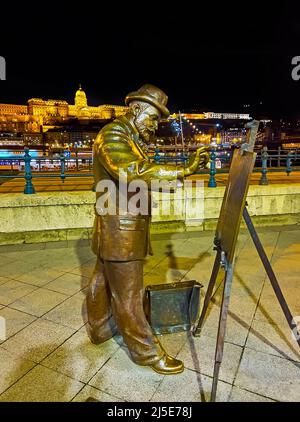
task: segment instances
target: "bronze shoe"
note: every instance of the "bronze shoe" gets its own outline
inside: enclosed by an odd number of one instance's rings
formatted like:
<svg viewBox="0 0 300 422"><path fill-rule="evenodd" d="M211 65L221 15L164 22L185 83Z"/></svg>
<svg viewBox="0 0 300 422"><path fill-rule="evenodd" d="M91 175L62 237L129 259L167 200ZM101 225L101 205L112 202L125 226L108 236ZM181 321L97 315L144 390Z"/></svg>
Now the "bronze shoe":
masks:
<svg viewBox="0 0 300 422"><path fill-rule="evenodd" d="M162 358L150 366L152 369L158 373L165 375L179 374L179 373L183 372L184 368L184 366L183 362L172 357L166 354L162 357Z"/></svg>

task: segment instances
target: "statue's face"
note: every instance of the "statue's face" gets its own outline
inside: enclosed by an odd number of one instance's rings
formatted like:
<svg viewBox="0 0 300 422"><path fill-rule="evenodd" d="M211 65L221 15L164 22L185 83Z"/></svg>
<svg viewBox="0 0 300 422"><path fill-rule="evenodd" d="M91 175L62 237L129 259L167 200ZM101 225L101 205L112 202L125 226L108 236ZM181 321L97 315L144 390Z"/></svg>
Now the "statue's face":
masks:
<svg viewBox="0 0 300 422"><path fill-rule="evenodd" d="M150 142L151 136L153 136L158 127L158 122L160 118L160 113L158 109L151 105L149 105L145 108L135 109L135 118L134 122L137 129L141 137L146 143Z"/></svg>

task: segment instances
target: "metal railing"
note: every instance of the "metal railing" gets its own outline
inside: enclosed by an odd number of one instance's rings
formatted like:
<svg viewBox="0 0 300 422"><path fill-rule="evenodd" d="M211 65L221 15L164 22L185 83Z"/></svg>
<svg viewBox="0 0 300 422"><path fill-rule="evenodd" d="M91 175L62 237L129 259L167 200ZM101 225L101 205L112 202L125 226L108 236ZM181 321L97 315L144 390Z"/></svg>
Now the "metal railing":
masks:
<svg viewBox="0 0 300 422"><path fill-rule="evenodd" d="M300 171L300 150L285 150L281 149L277 150L269 150L265 147L258 151L253 172L255 173L260 172L261 176L259 183L261 185L269 185L268 173L279 172L286 172L288 177L293 171ZM228 173L233 151L233 148L229 149L221 149L217 147L210 147L210 168L206 170L198 170L195 174L209 174L209 178L208 187L212 188L217 187L216 175L220 173ZM156 147L154 158L155 163L165 163L180 162L185 165L189 157L189 153L181 151L174 154L166 153L157 148ZM197 148L190 148L188 152L191 152Z"/></svg>
<svg viewBox="0 0 300 422"><path fill-rule="evenodd" d="M66 172L67 163L75 163L76 171L80 170L79 164L84 160L87 164L88 169L91 170L92 158L86 158L74 157L66 158L64 154L60 154L59 157L32 157L29 153L29 148L25 148L23 157L8 156L2 157L0 156L0 160L7 161L12 163L11 167L13 170L13 163L18 162L20 167L20 163L24 161L24 174L18 174L2 175L0 172L0 179L8 179L23 178L25 179L24 194L35 194L35 189L32 180L34 178L48 178L59 177L63 183L67 177L75 178L78 177L93 177L93 173L73 173ZM59 169L59 172L48 174L49 170L45 171L41 171L41 163L51 162L51 164L58 163L55 167ZM32 172L32 162L38 163L39 172Z"/></svg>
<svg viewBox="0 0 300 422"><path fill-rule="evenodd" d="M10 179L21 178L25 179L24 194L35 194L35 189L32 178L48 178L59 177L63 183L67 178L86 177L93 177L93 172L75 173L73 174L68 171L70 162L76 163L76 172L80 170L79 164L84 160L87 168L91 171L92 157L86 158L75 157L67 158L63 153L58 157L31 157L28 148L24 148L24 156L15 158L15 156L5 157L0 157L0 161L4 160L12 163L11 167L13 170L13 163L18 162L20 167L20 163L24 162L24 174L16 174L2 175L0 171L0 179ZM260 172L261 174L259 185L269 185L268 174L274 172L284 172L289 176L293 171L300 170L300 151L296 150L290 151L283 150L279 151L274 151L264 148L256 153L257 154L254 172ZM228 173L231 158L233 150L226 149L222 150L216 147L211 147L209 152L210 154L210 169L198 169L197 174L209 174L208 187L212 188L217 187L216 175L222 173ZM184 151L173 153L162 153L157 147L154 154L151 158L156 164L175 163L180 163L186 165L191 151ZM59 172L47 174L47 172L41 171L43 162L49 162L49 161L58 163ZM39 172L32 172L33 162L38 163ZM92 190L96 190L93 185ZM272 165L276 163L275 167Z"/></svg>

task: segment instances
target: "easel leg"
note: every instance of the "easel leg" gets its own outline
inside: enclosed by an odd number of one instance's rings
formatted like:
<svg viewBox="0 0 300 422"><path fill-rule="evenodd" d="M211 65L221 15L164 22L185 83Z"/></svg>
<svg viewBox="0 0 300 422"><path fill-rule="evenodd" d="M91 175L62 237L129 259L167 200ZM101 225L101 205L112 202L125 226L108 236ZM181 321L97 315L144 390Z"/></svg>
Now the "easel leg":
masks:
<svg viewBox="0 0 300 422"><path fill-rule="evenodd" d="M205 297L202 311L196 328L194 329L193 334L195 336L199 336L207 311L212 294L216 281L220 267L221 253L218 251L215 259L213 268L211 276L207 290Z"/></svg>
<svg viewBox="0 0 300 422"><path fill-rule="evenodd" d="M233 273L233 264L228 264L225 277L223 294L220 315L216 347L215 358L214 372L213 379L211 396L211 400L213 403L216 399L217 386L220 368L223 357L224 345L226 332L226 328L228 312L230 297L232 283Z"/></svg>
<svg viewBox="0 0 300 422"><path fill-rule="evenodd" d="M267 256L265 252L255 229L250 216L245 206L243 212L243 216L246 224L256 248L270 281L278 300L286 319L291 330L295 332L296 330L296 336L298 344L300 348L300 337L299 333L296 328L295 324L293 324L293 317L290 311L283 295L280 287Z"/></svg>

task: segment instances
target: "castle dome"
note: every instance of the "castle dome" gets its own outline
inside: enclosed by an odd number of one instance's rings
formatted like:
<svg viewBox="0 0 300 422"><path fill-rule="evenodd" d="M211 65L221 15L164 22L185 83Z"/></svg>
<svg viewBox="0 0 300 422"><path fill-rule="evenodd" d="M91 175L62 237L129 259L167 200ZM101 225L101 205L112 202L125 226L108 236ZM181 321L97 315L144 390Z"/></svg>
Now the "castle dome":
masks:
<svg viewBox="0 0 300 422"><path fill-rule="evenodd" d="M81 109L82 108L87 107L87 100L86 95L81 86L82 85L79 85L79 89L76 91L75 98L75 106L76 106Z"/></svg>

